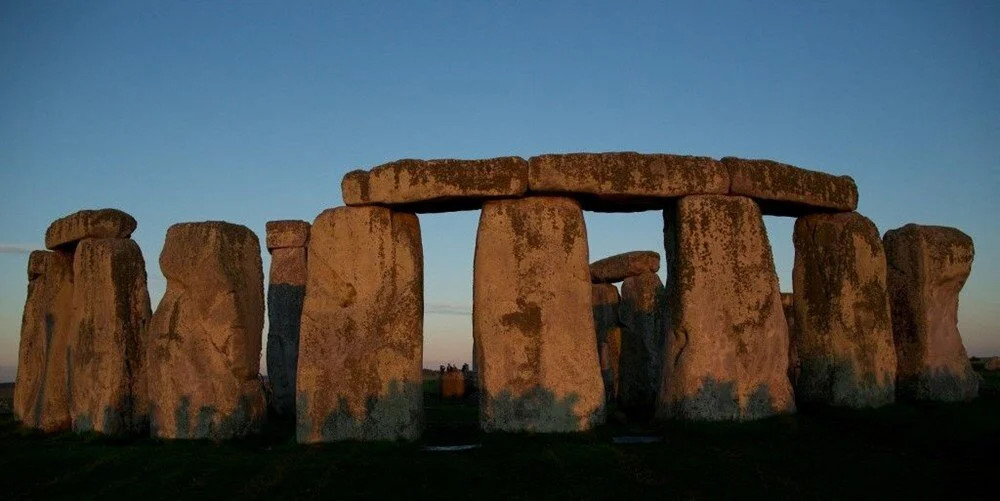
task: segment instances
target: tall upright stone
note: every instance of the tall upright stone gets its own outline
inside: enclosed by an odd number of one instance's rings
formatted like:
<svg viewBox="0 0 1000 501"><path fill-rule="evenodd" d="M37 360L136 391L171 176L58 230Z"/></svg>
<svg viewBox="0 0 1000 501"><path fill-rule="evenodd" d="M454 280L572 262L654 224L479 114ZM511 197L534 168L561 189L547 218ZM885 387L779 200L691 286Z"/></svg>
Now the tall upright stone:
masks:
<svg viewBox="0 0 1000 501"><path fill-rule="evenodd" d="M381 207L367 206L329 209L320 214L312 224L308 249L309 260L300 334L296 400L297 440L302 443L344 440L418 439L423 427L422 390L423 263L419 222L415 215Z"/></svg>
<svg viewBox="0 0 1000 501"><path fill-rule="evenodd" d="M308 236L310 225L304 221L271 221L266 224L267 246L271 256L267 301L269 324L266 357L268 379L272 392L272 407L279 415L295 415L295 390L301 314L305 293Z"/></svg>
<svg viewBox="0 0 1000 501"><path fill-rule="evenodd" d="M789 359L788 376L794 390L797 385L798 379L801 369L796 347L797 341L797 336L795 323L794 300L794 293L783 293L781 295L782 305L789 332Z"/></svg>
<svg viewBox="0 0 1000 501"><path fill-rule="evenodd" d="M897 359L897 393L901 398L922 400L953 401L971 400L978 395L978 377L972 368L957 327L959 295L970 273L974 254L973 242L969 236L954 228L910 224L885 233L884 242L888 264L888 287L891 300L892 323Z"/></svg>
<svg viewBox="0 0 1000 501"><path fill-rule="evenodd" d="M886 259L876 227L870 220L855 212L832 214L813 214L797 218L794 233L795 261L793 272L796 352L800 362L800 370L795 395L799 401L857 408L880 406L894 401L896 361L886 285Z"/></svg>
<svg viewBox="0 0 1000 501"><path fill-rule="evenodd" d="M130 434L146 432L149 405L146 374L147 326L151 316L150 301L147 288L145 264L140 248L133 240L124 238L87 238L78 243L74 256L73 329L70 338L69 371L70 410L74 432L93 431L108 434Z"/></svg>
<svg viewBox="0 0 1000 501"><path fill-rule="evenodd" d="M659 276L651 272L647 272L640 275L626 278L622 285L620 312L622 328L619 399L624 408L653 411L661 381L663 352L665 333L663 324L664 296L664 288Z"/></svg>
<svg viewBox="0 0 1000 501"><path fill-rule="evenodd" d="M480 424L485 431L518 431L565 432L588 429L604 419L604 392L595 342L586 230L580 205L572 199L556 197L528 197L520 199L492 201L484 204L478 228L474 269L473 333L479 347L481 360L476 361L480 379Z"/></svg>
<svg viewBox="0 0 1000 501"><path fill-rule="evenodd" d="M67 383L68 375L68 341L72 331L73 275L71 254L64 252L33 251L29 257L28 270L28 290L22 321L17 374L13 398L14 417L27 426L49 432L70 429L71 423Z"/></svg>
<svg viewBox="0 0 1000 501"><path fill-rule="evenodd" d="M667 324L661 387L657 405L657 417L702 420L748 420L794 411L794 401L787 375L788 336L770 247L759 208L751 199L736 196L698 195L677 199L664 212L665 246L668 278L666 288Z"/></svg>
<svg viewBox="0 0 1000 501"><path fill-rule="evenodd" d="M617 287L610 283L598 283L592 285L592 301L596 334L596 341L602 378L604 384L606 401L610 402L618 400L619 369L619 361L621 353L622 331L619 319L619 307L620 297Z"/></svg>
<svg viewBox="0 0 1000 501"><path fill-rule="evenodd" d="M223 439L242 436L259 430L266 415L266 406L259 376L259 365L264 306L262 265L258 237L246 227L225 222L177 223L169 228L159 262L167 283L166 291L152 317L149 328L148 372L151 407L151 434L156 437L189 439L200 438Z"/></svg>

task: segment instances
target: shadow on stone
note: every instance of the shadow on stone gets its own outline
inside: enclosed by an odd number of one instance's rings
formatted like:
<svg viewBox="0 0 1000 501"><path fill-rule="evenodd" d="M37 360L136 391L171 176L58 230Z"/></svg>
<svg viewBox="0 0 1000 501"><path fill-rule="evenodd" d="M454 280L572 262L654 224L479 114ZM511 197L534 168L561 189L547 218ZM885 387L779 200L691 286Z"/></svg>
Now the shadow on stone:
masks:
<svg viewBox="0 0 1000 501"><path fill-rule="evenodd" d="M970 401L976 398L979 392L979 375L970 367L965 374L957 374L946 368L938 368L925 370L915 377L897 379L897 392L901 399L950 402Z"/></svg>
<svg viewBox="0 0 1000 501"><path fill-rule="evenodd" d="M770 388L767 384L758 385L750 395L744 405L740 404L736 390L736 383L732 381L722 382L710 377L702 378L702 384L696 393L674 401L670 403L671 410L670 415L674 418L680 419L710 421L739 421L760 419L770 417L781 413L772 403Z"/></svg>
<svg viewBox="0 0 1000 501"><path fill-rule="evenodd" d="M348 399L343 396L338 397L336 408L318 420L313 419L309 408L308 395L304 392L299 392L296 399L297 412L296 429L297 440L301 443L311 442L315 427L319 427L320 441L325 442L349 440L371 441L380 440L417 440L420 436L424 425L422 384L417 382L402 382L394 380L389 383L387 392L383 395L368 397L363 415L355 415L350 408Z"/></svg>
<svg viewBox="0 0 1000 501"><path fill-rule="evenodd" d="M269 324L266 359L269 383L273 393L272 408L280 415L294 414L295 408L295 391L301 315L305 292L305 285L269 284L267 297Z"/></svg>
<svg viewBox="0 0 1000 501"><path fill-rule="evenodd" d="M179 406L173 411L176 424L176 435L172 437L161 437L175 439L201 439L222 440L241 437L254 433L259 433L263 426L263 419L254 419L251 410L251 402L249 397L244 395L239 397L236 408L229 415L223 415L213 406L202 406L196 410L191 408L190 398L186 396L181 396ZM153 436L159 436L157 432L158 428L156 421L150 421L150 427Z"/></svg>
<svg viewBox="0 0 1000 501"><path fill-rule="evenodd" d="M517 398L506 390L496 395L490 395L485 392L481 392L480 411L480 421L483 431L520 432L526 431L552 433L583 431L604 422L605 409L603 406L589 416L582 418L574 413L574 407L580 399L577 394L571 393L560 399L550 390L536 386Z"/></svg>
<svg viewBox="0 0 1000 501"><path fill-rule="evenodd" d="M839 360L827 358L801 358L800 363L801 371L797 382L796 397L798 402L806 404L818 404L858 408L871 408L893 403L895 399L895 383L891 374L886 374L881 377L870 371L858 374L854 364L849 360Z"/></svg>

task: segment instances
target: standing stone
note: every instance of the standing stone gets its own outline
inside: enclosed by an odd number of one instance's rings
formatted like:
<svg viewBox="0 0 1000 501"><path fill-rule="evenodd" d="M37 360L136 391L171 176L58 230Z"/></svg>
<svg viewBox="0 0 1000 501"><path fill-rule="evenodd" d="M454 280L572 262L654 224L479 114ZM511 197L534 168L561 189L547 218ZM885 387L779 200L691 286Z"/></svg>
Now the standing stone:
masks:
<svg viewBox="0 0 1000 501"><path fill-rule="evenodd" d="M153 436L165 438L202 438L223 439L242 436L259 430L266 415L265 400L259 377L259 365L263 319L263 275L259 242L255 234L244 226L222 222L177 223L169 228L159 262L167 283L166 291L154 313L149 327L150 343L148 375L151 406L151 431Z"/></svg>
<svg viewBox="0 0 1000 501"><path fill-rule="evenodd" d="M794 232L795 260L793 271L796 352L801 366L795 393L799 401L858 408L882 406L894 401L894 379L896 365L886 284L886 259L876 227L870 220L855 212L832 214L814 214L797 218Z"/></svg>
<svg viewBox="0 0 1000 501"><path fill-rule="evenodd" d="M477 365L480 378L480 424L485 431L516 431L567 432L588 429L604 419L604 392L595 343L586 229L579 203L568 198L546 197L530 197L521 199L488 202L483 206L477 236L474 272L473 334L479 346L481 359Z"/></svg>
<svg viewBox="0 0 1000 501"><path fill-rule="evenodd" d="M146 329L151 316L150 301L147 289L145 265L140 248L133 240L120 238L87 239L78 244L74 257L73 331L70 337L70 368L69 372L70 410L74 432L94 431L106 434L127 434L144 432L148 424L149 407L145 361L147 345Z"/></svg>
<svg viewBox="0 0 1000 501"><path fill-rule="evenodd" d="M657 404L657 417L705 420L749 420L794 411L794 400L786 372L788 360L788 338L771 251L760 211L751 199L732 196L705 195L680 198L664 211L667 272L666 300L667 304L665 349L661 388Z"/></svg>
<svg viewBox="0 0 1000 501"><path fill-rule="evenodd" d="M71 424L67 386L68 368L68 341L72 326L71 319L73 295L73 273L71 256L63 252L33 251L29 257L28 272L28 289L22 322L18 366L13 398L14 417L29 427L51 432L69 429Z"/></svg>
<svg viewBox="0 0 1000 501"><path fill-rule="evenodd" d="M665 333L663 329L664 288L660 279L655 273L648 272L641 275L626 278L622 285L620 312L622 328L619 398L623 407L639 410L653 410L660 385Z"/></svg>
<svg viewBox="0 0 1000 501"><path fill-rule="evenodd" d="M655 273L659 270L660 262L660 255L653 251L633 251L612 256L596 261L590 265L591 279L593 283L612 283L622 281L629 277L641 275L645 273Z"/></svg>
<svg viewBox="0 0 1000 501"><path fill-rule="evenodd" d="M342 440L386 440L419 438L423 424L422 391L423 263L419 223L415 214L398 212L382 207L340 207L322 212L313 223L309 241L309 262L301 325L296 398L297 440L302 443Z"/></svg>
<svg viewBox="0 0 1000 501"><path fill-rule="evenodd" d="M266 355L268 380L272 393L272 406L277 413L283 415L293 415L295 411L295 390L301 314L305 293L307 254L306 248L309 234L309 223L302 221L271 221L266 224L268 250L271 254L268 294L268 311L269 325Z"/></svg>
<svg viewBox="0 0 1000 501"><path fill-rule="evenodd" d="M781 293L781 301L789 332L789 359L788 376L793 389L796 387L801 368L796 348L797 336L795 328L794 309L794 293Z"/></svg>
<svg viewBox="0 0 1000 501"><path fill-rule="evenodd" d="M972 369L957 326L959 294L970 273L974 254L973 242L969 236L954 228L909 224L885 233L884 240L889 268L888 285L891 304L893 334L898 361L897 386L900 398L943 401L971 400L978 395L978 377Z"/></svg>
<svg viewBox="0 0 1000 501"><path fill-rule="evenodd" d="M618 290L614 284L606 283L592 284L592 300L597 343L601 373L605 389L606 402L616 401L618 397L619 379L619 360L621 355L622 331L619 321L619 306L620 298Z"/></svg>

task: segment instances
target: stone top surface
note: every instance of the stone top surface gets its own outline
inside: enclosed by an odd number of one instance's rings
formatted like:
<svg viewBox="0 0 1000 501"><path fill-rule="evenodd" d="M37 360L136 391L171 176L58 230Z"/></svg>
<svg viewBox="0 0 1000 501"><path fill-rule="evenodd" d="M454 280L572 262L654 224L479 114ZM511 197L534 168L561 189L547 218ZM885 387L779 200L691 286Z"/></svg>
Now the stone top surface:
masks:
<svg viewBox="0 0 1000 501"><path fill-rule="evenodd" d="M266 243L268 250L283 248L304 247L307 245L310 231L310 223L299 220L277 220L266 222Z"/></svg>
<svg viewBox="0 0 1000 501"><path fill-rule="evenodd" d="M729 172L731 194L751 197L759 203L764 214L795 216L821 211L830 212L852 211L857 208L858 192L854 180L848 176L836 176L821 172L809 170L769 160L751 160L732 157L726 157L721 160Z"/></svg>
<svg viewBox="0 0 1000 501"><path fill-rule="evenodd" d="M660 262L660 255L653 251L632 251L608 257L594 262L590 266L591 279L593 283L612 283L622 281L629 277L641 275L645 273L654 273L659 270Z"/></svg>
<svg viewBox="0 0 1000 501"><path fill-rule="evenodd" d="M73 244L85 238L128 238L134 231L137 225L136 220L130 215L120 210L107 208L95 210L82 210L56 220L46 229L45 244L48 249L54 249Z"/></svg>

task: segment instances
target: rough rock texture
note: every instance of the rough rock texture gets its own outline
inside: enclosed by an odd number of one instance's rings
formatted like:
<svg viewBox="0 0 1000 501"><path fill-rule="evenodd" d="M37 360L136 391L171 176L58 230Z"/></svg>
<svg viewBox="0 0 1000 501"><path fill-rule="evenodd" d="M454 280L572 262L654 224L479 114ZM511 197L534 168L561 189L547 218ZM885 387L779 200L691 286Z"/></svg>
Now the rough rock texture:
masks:
<svg viewBox="0 0 1000 501"><path fill-rule="evenodd" d="M177 223L169 228L159 262L167 283L166 291L154 313L149 326L150 345L148 363L152 436L167 438L203 438L222 439L241 436L259 430L266 413L264 394L259 377L259 364L264 307L262 266L259 241L252 231L243 226L222 222Z"/></svg>
<svg viewBox="0 0 1000 501"><path fill-rule="evenodd" d="M135 219L125 212L115 209L102 209L98 210L82 210L54 221L47 229L45 239L46 248L53 249L70 245L85 238L128 238L136 228L137 224Z"/></svg>
<svg viewBox="0 0 1000 501"><path fill-rule="evenodd" d="M592 303L601 373L605 389L606 398L608 402L617 400L618 396L619 366L619 361L621 353L622 331L619 321L619 308L620 296L616 286L609 283L592 284Z"/></svg>
<svg viewBox="0 0 1000 501"><path fill-rule="evenodd" d="M70 410L74 432L94 431L106 434L129 434L146 432L149 406L146 374L147 326L151 316L150 301L147 289L145 264L140 248L132 239L107 238L80 240L74 255L73 331L70 336L69 372Z"/></svg>
<svg viewBox="0 0 1000 501"><path fill-rule="evenodd" d="M858 408L879 406L894 402L896 362L886 284L886 259L876 227L870 220L855 212L834 214L815 214L797 218L794 231L795 261L793 272L796 352L800 362L800 373L796 388L797 401Z"/></svg>
<svg viewBox="0 0 1000 501"><path fill-rule="evenodd" d="M265 226L266 230L266 243L268 250L283 248L305 248L308 242L310 226L309 222L297 220L279 220L275 221L268 221Z"/></svg>
<svg viewBox="0 0 1000 501"><path fill-rule="evenodd" d="M836 176L826 173L808 170L768 160L750 160L731 157L721 159L728 169L731 194L746 196L756 199L765 214L797 216L820 211L852 211L856 209L858 200L858 192L854 180L848 176Z"/></svg>
<svg viewBox="0 0 1000 501"><path fill-rule="evenodd" d="M752 200L742 197L707 195L681 198L664 211L665 244L668 279L666 289L667 323L662 380L657 406L657 417L705 420L754 419L795 410L794 400L786 372L788 360L788 338L770 246L758 207Z"/></svg>
<svg viewBox="0 0 1000 501"><path fill-rule="evenodd" d="M28 272L28 290L22 321L17 374L13 398L14 417L27 426L49 432L67 430L71 424L67 386L68 370L67 361L69 336L72 329L73 273L71 255L61 252L33 251L29 257Z"/></svg>
<svg viewBox="0 0 1000 501"><path fill-rule="evenodd" d="M580 199L585 209L599 211L631 211L663 208L666 202L665 198L708 193L726 193L729 187L728 173L723 165L712 158L663 154L642 154L634 152L610 152L606 153L582 153L541 155L529 159L529 191L536 193L570 194Z"/></svg>
<svg viewBox="0 0 1000 501"><path fill-rule="evenodd" d="M341 183L344 202L347 206L370 205L384 205L416 212L438 212L454 210L479 209L485 200L500 198L519 197L527 191L528 162L519 157L501 157L481 160L458 160L454 159L424 160L405 159L375 167L369 172L358 170L347 173Z"/></svg>
<svg viewBox="0 0 1000 501"><path fill-rule="evenodd" d="M341 207L324 211L315 220L310 235L307 291L303 307L298 362L296 412L298 441L304 443L353 439L370 440L417 439L423 426L422 392L423 262L419 223L415 215L378 207Z"/></svg>
<svg viewBox="0 0 1000 501"><path fill-rule="evenodd" d="M633 251L612 256L593 262L590 266L591 279L593 283L612 283L622 281L629 277L641 275L645 273L655 273L659 270L660 262L660 255L653 251Z"/></svg>
<svg viewBox="0 0 1000 501"><path fill-rule="evenodd" d="M796 347L797 335L795 330L794 307L794 293L781 293L782 306L788 327L789 335L789 359L788 374L790 382L795 389L801 369Z"/></svg>
<svg viewBox="0 0 1000 501"><path fill-rule="evenodd" d="M271 253L268 293L268 312L269 324L266 355L267 370L272 399L270 401L273 409L280 415L293 415L295 411L296 378L301 315L305 293L307 262L307 244L310 224L302 221L271 221L266 224L268 246Z"/></svg>
<svg viewBox="0 0 1000 501"><path fill-rule="evenodd" d="M971 400L978 395L978 376L973 372L957 326L959 294L970 273L974 254L973 242L969 236L954 228L909 224L884 234L884 242L888 264L888 283L891 305L893 334L898 361L897 386L899 398L945 401Z"/></svg>
<svg viewBox="0 0 1000 501"><path fill-rule="evenodd" d="M619 391L619 399L623 407L653 411L661 382L663 351L665 335L663 322L664 300L664 288L660 278L654 273L648 272L641 275L626 278L622 284L620 312L622 331Z"/></svg>
<svg viewBox="0 0 1000 501"><path fill-rule="evenodd" d="M587 236L582 212L578 203L567 198L529 197L524 199L495 201L484 204L478 229L474 269L473 333L479 347L480 423L485 431L519 431L564 432L587 429L603 420L604 393L596 346L592 340L595 330L591 299Z"/></svg>

